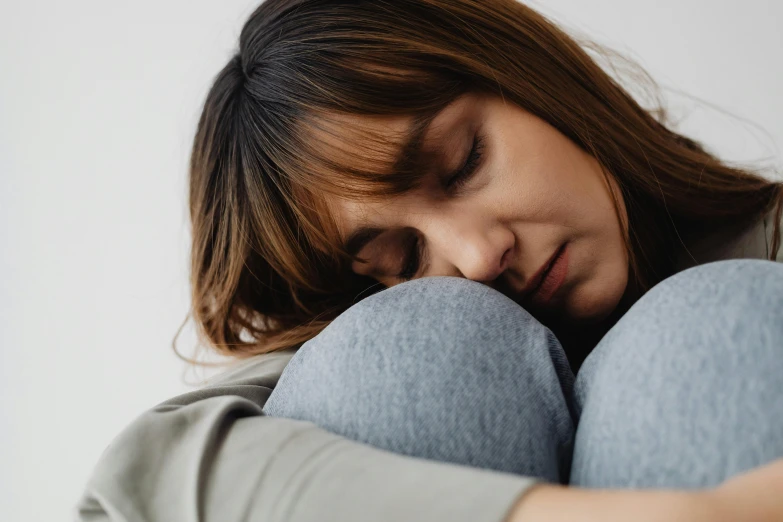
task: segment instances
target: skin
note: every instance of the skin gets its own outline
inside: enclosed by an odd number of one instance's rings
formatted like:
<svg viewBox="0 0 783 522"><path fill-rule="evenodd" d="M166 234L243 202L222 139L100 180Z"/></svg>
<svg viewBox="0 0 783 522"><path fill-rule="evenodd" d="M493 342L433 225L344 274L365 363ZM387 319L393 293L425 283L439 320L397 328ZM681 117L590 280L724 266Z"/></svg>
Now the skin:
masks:
<svg viewBox="0 0 783 522"><path fill-rule="evenodd" d="M506 522L528 522L537 521L624 522L630 520L638 522L666 522L677 521L700 522L771 522L783 520L783 496L779 495L783 488L783 459L770 463L731 478L715 488L700 490L593 490L544 484L536 486L521 496L506 518Z"/></svg>
<svg viewBox="0 0 783 522"><path fill-rule="evenodd" d="M512 103L491 95L468 94L457 99L437 115L425 134L424 184L408 193L378 201L358 201L333 197L328 200L343 239L360 227L378 227L386 230L357 253L366 263L355 262L351 268L357 273L370 276L389 287L407 280L398 276L417 236L422 245L421 267L413 278L429 276L460 276L491 286L518 302L536 317L558 317L568 323L595 324L608 318L617 308L628 288L628 258L623 241L623 231L628 228L625 207L614 180L607 181L597 160L548 123ZM538 269L567 241L568 245L568 273L564 285L547 305L537 306L522 299L521 292ZM406 117L384 118L352 116L342 119L343 128L361 128L388 135L391 139L407 131L412 121ZM460 180L459 186L447 187L449 178L467 161L476 134L483 136L484 145L474 173ZM351 152L361 152L362 140L347 136L342 146L354 147ZM617 217L609 191L615 191L620 202L621 220Z"/></svg>

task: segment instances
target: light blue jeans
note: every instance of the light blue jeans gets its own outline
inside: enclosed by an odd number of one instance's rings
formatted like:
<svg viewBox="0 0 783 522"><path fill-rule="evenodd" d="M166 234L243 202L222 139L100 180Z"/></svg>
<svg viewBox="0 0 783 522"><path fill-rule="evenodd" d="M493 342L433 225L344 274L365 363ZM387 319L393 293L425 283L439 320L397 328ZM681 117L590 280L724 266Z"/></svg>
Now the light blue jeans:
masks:
<svg viewBox="0 0 783 522"><path fill-rule="evenodd" d="M758 260L732 260L709 263L685 270L661 282L636 302L594 349L574 377L558 339L518 304L484 285L463 279L446 277L425 278L392 287L357 303L301 348L290 361L263 411L270 415L311 421L332 432L397 453L531 476L554 482L590 487L652 487L685 488L714 486L728 477L783 456L783 264Z"/></svg>

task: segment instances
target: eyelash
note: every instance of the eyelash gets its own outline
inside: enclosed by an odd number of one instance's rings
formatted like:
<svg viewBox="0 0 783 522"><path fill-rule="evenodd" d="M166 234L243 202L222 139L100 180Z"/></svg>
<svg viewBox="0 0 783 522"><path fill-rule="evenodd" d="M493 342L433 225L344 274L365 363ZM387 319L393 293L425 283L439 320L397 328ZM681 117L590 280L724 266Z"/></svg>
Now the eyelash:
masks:
<svg viewBox="0 0 783 522"><path fill-rule="evenodd" d="M462 187L472 176L475 172L482 158L484 150L484 136L476 133L472 148L464 165L455 173L448 178L445 183L445 188L451 192L455 191ZM397 277L405 281L413 279L419 270L422 254L421 241L416 234L413 238L413 244L407 249L407 253L404 265Z"/></svg>
<svg viewBox="0 0 783 522"><path fill-rule="evenodd" d="M414 278L419 269L422 255L421 242L417 234L412 236L413 245L412 245L406 249L407 253L403 267L397 276L400 279L407 281Z"/></svg>
<svg viewBox="0 0 783 522"><path fill-rule="evenodd" d="M456 172L447 179L445 185L447 190L454 191L462 187L472 176L475 172L482 158L484 150L484 135L476 134L474 138L473 146L464 165Z"/></svg>

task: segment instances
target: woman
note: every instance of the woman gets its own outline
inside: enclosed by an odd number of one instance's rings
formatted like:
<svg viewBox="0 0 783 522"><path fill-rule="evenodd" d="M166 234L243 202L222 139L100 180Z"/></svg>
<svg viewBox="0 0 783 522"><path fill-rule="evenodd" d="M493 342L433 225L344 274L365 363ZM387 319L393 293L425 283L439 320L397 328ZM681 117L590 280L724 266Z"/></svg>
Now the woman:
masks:
<svg viewBox="0 0 783 522"><path fill-rule="evenodd" d="M783 417L783 265L779 266L783 185L722 162L693 141L666 128L664 111L644 110L569 37L531 9L512 0L266 1L253 13L241 32L238 54L221 70L206 100L194 143L190 179L193 311L204 336L220 352L247 360L203 389L172 399L143 414L106 450L78 507L83 520L641 520L776 520L782 518L783 461Z"/></svg>

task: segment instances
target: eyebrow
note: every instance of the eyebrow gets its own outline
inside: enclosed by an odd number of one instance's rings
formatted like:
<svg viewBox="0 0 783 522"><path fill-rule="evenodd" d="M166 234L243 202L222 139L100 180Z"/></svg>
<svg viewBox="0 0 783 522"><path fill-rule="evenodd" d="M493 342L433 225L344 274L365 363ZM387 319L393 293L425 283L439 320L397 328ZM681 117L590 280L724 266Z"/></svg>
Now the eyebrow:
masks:
<svg viewBox="0 0 783 522"><path fill-rule="evenodd" d="M420 156L424 141L424 136L435 118L443 109L430 111L416 117L408 132L406 140L396 157L392 169L392 175L411 169L412 165ZM360 227L349 235L344 244L344 250L352 256L356 255L369 243L386 230L378 227Z"/></svg>

